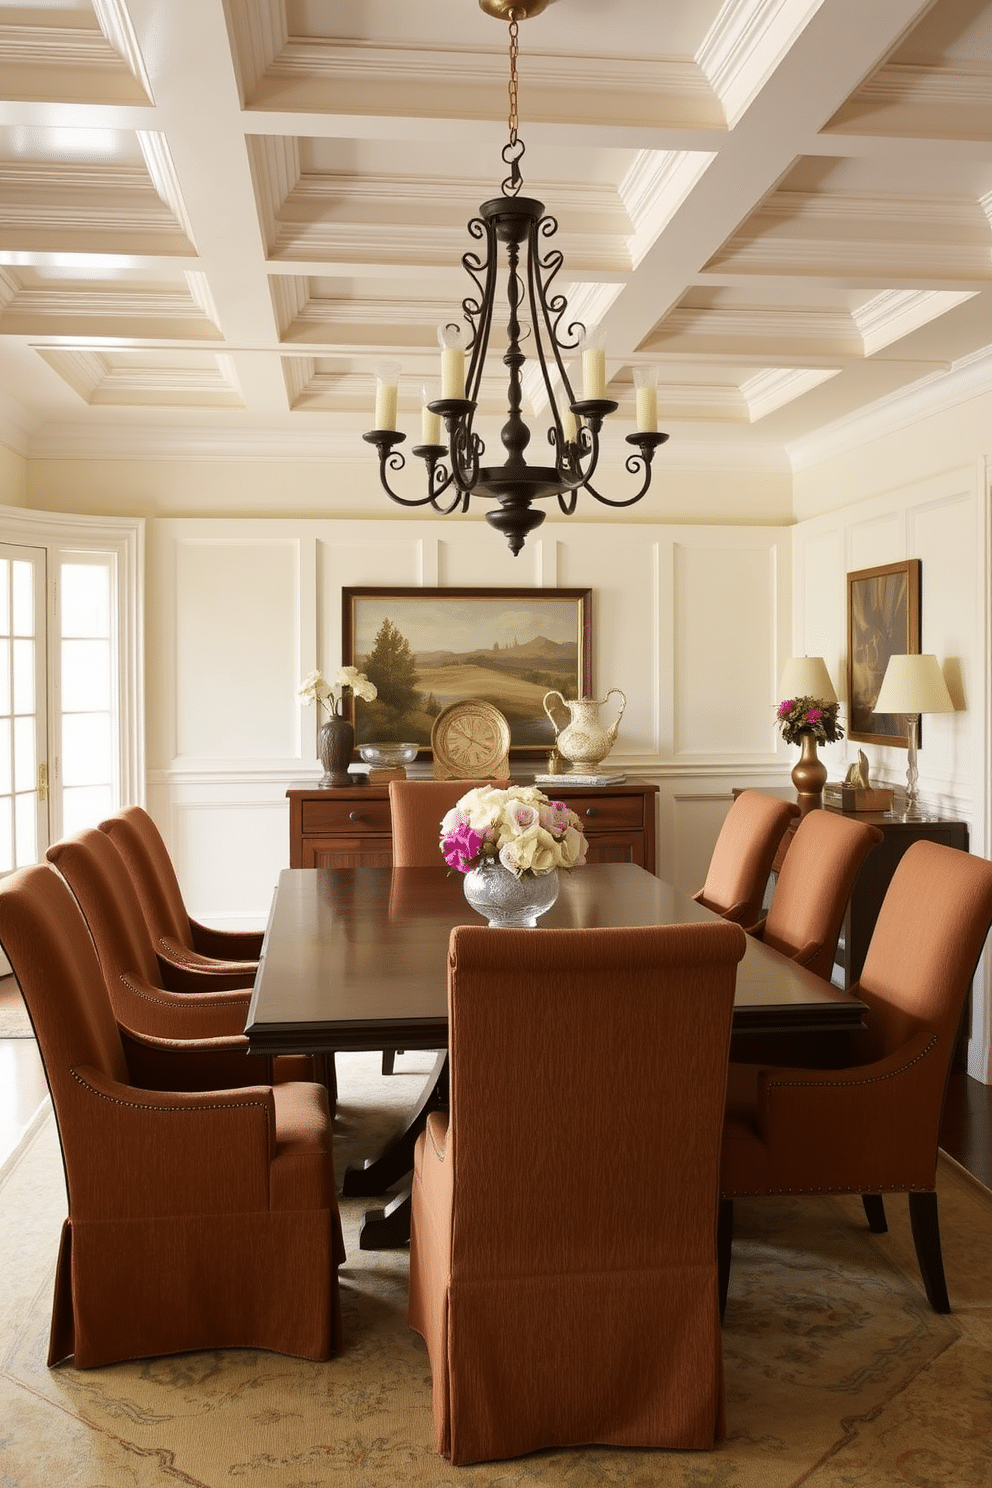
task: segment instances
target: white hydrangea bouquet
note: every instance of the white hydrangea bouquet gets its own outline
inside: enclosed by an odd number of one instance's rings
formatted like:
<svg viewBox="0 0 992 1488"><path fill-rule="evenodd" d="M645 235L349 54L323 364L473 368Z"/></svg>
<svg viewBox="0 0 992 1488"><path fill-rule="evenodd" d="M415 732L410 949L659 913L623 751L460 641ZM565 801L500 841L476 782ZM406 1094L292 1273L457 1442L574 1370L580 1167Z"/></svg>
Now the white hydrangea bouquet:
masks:
<svg viewBox="0 0 992 1488"><path fill-rule="evenodd" d="M377 687L354 666L341 666L332 684L328 683L319 671L314 671L307 675L299 685L298 695L308 703L313 702L326 706L330 715L340 715L343 711L344 700L349 692L366 701L373 701L377 695Z"/></svg>
<svg viewBox="0 0 992 1488"><path fill-rule="evenodd" d="M469 790L443 818L440 833L440 849L448 866L461 872L496 861L519 878L545 875L556 869L578 867L586 862L587 843L578 817L563 801L551 800L534 786L495 787L483 786Z"/></svg>

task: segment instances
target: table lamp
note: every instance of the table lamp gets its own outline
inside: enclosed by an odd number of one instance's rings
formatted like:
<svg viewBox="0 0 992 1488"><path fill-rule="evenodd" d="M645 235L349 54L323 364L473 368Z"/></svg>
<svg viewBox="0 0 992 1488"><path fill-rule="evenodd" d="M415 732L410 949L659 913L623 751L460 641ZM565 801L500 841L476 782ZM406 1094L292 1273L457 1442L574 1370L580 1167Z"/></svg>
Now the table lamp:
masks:
<svg viewBox="0 0 992 1488"><path fill-rule="evenodd" d="M838 699L823 658L818 655L789 658L783 669L779 694L782 699L810 698L826 704L836 703ZM807 733L802 736L802 756L791 771L801 815L822 805L822 793L827 777L827 768L817 756L816 740L812 734Z"/></svg>
<svg viewBox="0 0 992 1488"><path fill-rule="evenodd" d="M922 713L953 712L954 707L936 657L930 654L914 655L896 654L889 659L878 696L873 709L874 713L903 714L908 718L908 755L905 820L916 820L924 818L918 802L917 779L917 748L919 719Z"/></svg>

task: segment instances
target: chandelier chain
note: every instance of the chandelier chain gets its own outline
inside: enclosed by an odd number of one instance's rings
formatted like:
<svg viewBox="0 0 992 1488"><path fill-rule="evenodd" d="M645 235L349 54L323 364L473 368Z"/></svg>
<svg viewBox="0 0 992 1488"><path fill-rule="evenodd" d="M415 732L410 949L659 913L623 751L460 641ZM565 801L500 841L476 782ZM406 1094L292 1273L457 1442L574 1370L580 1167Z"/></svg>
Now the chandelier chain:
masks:
<svg viewBox="0 0 992 1488"><path fill-rule="evenodd" d="M508 127L511 146L517 143L518 120L518 91L517 62L519 51L519 29L516 13L511 11L509 23L509 79L508 86L509 108Z"/></svg>

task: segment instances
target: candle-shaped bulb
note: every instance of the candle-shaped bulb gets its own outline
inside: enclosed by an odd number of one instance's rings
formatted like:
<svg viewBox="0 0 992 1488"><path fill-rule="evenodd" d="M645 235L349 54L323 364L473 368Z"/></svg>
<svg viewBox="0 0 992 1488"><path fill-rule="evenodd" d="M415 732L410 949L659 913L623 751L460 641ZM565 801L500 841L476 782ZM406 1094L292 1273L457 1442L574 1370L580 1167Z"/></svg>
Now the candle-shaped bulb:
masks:
<svg viewBox="0 0 992 1488"><path fill-rule="evenodd" d="M605 335L601 327L594 327L585 333L582 344L583 396L585 400L604 400L606 395Z"/></svg>
<svg viewBox="0 0 992 1488"><path fill-rule="evenodd" d="M636 366L633 372L636 406L636 431L642 433L657 433L657 366Z"/></svg>
<svg viewBox="0 0 992 1488"><path fill-rule="evenodd" d="M569 407L563 411L562 418L564 440L566 444L574 444L577 439L578 426L576 416Z"/></svg>
<svg viewBox="0 0 992 1488"><path fill-rule="evenodd" d="M422 441L423 445L439 446L441 442L441 416L431 411L429 404L437 400L439 395L437 385L433 383L425 383L422 389L422 414L421 418L422 432Z"/></svg>
<svg viewBox="0 0 992 1488"><path fill-rule="evenodd" d="M438 327L438 338L441 349L441 395L443 399L465 399L465 332L462 326L457 323L449 323Z"/></svg>
<svg viewBox="0 0 992 1488"><path fill-rule="evenodd" d="M401 363L393 361L377 363L374 369L376 378L375 418L374 429L379 430L396 430L398 383Z"/></svg>

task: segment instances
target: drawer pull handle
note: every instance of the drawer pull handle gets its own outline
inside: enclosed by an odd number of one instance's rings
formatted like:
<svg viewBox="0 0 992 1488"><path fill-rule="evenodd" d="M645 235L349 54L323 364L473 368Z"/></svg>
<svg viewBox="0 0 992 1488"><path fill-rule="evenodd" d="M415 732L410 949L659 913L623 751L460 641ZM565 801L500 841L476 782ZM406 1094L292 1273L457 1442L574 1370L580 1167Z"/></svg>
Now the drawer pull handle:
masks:
<svg viewBox="0 0 992 1488"><path fill-rule="evenodd" d="M363 820L363 816L361 812L357 810L352 810L349 814L349 820L355 822L359 822Z"/></svg>
<svg viewBox="0 0 992 1488"><path fill-rule="evenodd" d="M596 809L591 806L586 808L585 813L586 818L592 818L596 816Z"/></svg>

